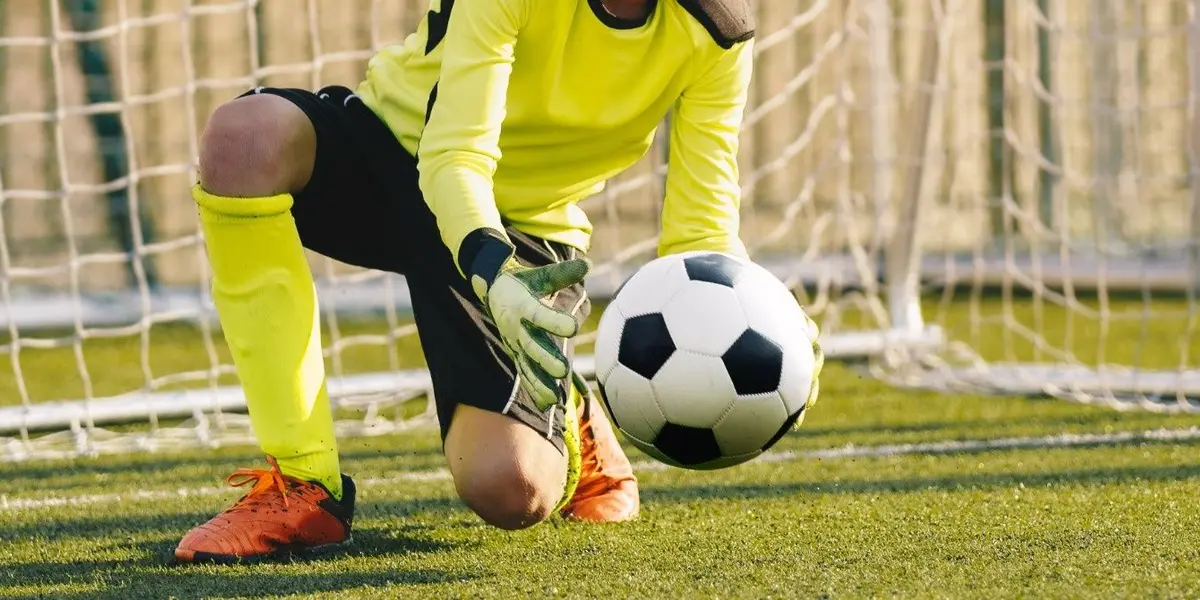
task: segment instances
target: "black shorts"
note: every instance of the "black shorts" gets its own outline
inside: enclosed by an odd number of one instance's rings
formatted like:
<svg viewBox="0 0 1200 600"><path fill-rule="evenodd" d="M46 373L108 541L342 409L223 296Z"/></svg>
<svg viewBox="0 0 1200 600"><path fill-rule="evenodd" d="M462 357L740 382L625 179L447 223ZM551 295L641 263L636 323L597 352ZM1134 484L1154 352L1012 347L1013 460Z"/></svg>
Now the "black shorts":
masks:
<svg viewBox="0 0 1200 600"><path fill-rule="evenodd" d="M316 130L317 151L314 170L306 189L294 195L293 215L304 247L347 264L406 275L416 326L430 373L443 440L457 405L464 404L508 415L545 435L561 452L563 448L563 405L542 413L517 383L515 367L502 348L496 328L456 266L442 240L434 218L419 189L417 163L386 126L358 97L344 87L327 87L314 94L307 90L259 88L247 94L272 94L289 100L306 114ZM517 258L528 265L538 266L577 257L580 250L531 236L509 227L507 232L516 247ZM576 285L557 294L552 304L583 319L591 309L582 285ZM571 346L564 339L563 348L569 352Z"/></svg>

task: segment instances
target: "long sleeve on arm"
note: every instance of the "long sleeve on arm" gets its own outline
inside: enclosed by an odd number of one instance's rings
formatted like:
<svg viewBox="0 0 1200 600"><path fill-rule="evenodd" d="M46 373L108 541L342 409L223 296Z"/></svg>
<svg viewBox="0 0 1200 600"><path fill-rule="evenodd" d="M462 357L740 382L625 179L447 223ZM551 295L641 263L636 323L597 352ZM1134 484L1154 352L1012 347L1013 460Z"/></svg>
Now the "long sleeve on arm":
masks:
<svg viewBox="0 0 1200 600"><path fill-rule="evenodd" d="M753 40L724 51L714 64L683 92L674 109L671 122L670 149L659 249L660 255L699 250L745 255L746 249L738 236L741 193L737 160L739 136L753 64Z"/></svg>
<svg viewBox="0 0 1200 600"><path fill-rule="evenodd" d="M443 54L439 79L431 98L426 125L418 149L421 188L426 201L436 218L443 241L460 265L458 253L467 234L482 228L493 230L496 236L506 238L493 191L493 177L500 157L499 140L518 29L524 21L527 0L441 0L441 11L452 9L440 50Z"/></svg>

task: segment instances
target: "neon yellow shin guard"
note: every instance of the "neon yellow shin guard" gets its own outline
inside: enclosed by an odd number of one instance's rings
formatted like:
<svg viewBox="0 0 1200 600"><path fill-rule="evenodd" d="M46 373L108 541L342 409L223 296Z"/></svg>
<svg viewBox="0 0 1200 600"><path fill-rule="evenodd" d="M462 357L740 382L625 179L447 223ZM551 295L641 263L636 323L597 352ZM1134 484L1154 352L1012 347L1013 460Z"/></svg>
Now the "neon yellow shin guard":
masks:
<svg viewBox="0 0 1200 600"><path fill-rule="evenodd" d="M210 194L197 185L192 194L197 203L213 273L213 299L248 402L250 420L263 451L275 458L285 474L324 484L336 498L341 497L341 479L322 356L318 307L313 281L290 210L293 198L287 194L262 198L227 198Z"/></svg>

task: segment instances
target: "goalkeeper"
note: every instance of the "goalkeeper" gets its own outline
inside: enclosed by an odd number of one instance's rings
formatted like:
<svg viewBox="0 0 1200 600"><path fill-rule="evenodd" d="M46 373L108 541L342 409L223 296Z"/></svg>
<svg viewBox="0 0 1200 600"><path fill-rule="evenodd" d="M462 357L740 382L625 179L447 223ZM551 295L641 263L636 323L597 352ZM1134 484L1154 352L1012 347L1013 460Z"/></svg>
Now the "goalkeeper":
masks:
<svg viewBox="0 0 1200 600"><path fill-rule="evenodd" d="M414 35L374 56L358 89L257 89L215 110L201 139L198 185L194 189L213 273L213 298L245 392L251 421L270 468L235 471L229 483L254 485L235 505L185 535L174 554L179 561L232 561L334 546L349 540L355 500L354 482L341 472L323 367L317 301L304 247L348 264L406 275L416 323L430 372L446 458L457 492L466 505L491 525L510 530L532 526L559 510L566 518L610 523L635 518L639 508L637 481L602 410L569 368L569 341L590 309L583 287L591 226L577 203L646 154L660 121L671 112L671 141L659 253L702 250L745 254L738 236L737 140L751 74L753 26L748 0L434 0Z"/></svg>

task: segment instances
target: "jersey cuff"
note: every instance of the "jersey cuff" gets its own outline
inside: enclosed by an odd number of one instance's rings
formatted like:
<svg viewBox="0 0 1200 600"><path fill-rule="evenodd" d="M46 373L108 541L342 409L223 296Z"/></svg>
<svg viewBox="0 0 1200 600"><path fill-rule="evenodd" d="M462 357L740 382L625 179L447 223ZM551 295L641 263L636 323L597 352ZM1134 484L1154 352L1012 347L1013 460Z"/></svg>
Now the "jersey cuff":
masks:
<svg viewBox="0 0 1200 600"><path fill-rule="evenodd" d="M468 281L474 282L476 277L482 279L486 287L490 287L504 266L515 254L515 247L497 230L485 227L472 231L465 236L458 250L458 266Z"/></svg>
<svg viewBox="0 0 1200 600"><path fill-rule="evenodd" d="M717 235L711 237L695 239L685 242L679 242L659 247L659 256L664 256L694 251L711 252L718 252L748 258L749 253L738 235Z"/></svg>

